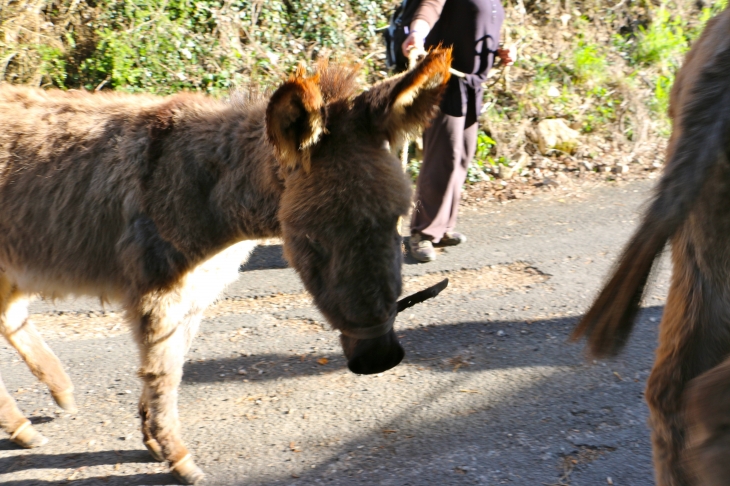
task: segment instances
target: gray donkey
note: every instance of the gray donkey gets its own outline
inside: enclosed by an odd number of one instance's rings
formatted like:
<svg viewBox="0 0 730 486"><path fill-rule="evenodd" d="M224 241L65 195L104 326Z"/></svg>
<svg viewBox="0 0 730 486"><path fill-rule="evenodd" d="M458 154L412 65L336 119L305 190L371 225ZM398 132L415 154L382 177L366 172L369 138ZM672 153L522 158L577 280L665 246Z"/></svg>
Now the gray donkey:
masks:
<svg viewBox="0 0 730 486"><path fill-rule="evenodd" d="M0 91L0 332L21 355L36 377L47 385L59 406L74 411L73 384L28 318L27 304L31 296L89 295L122 304L140 353L143 390L139 405L144 443L156 460L169 462L178 480L192 485L204 478L181 439L176 400L185 357L205 309L237 275L237 269L261 237L282 236L286 258L296 270L321 311L340 335L349 368L356 373L376 373L396 366L405 355L392 328L401 287L401 240L395 222L410 209L410 185L388 147L429 121L449 76L450 50L434 50L411 72L386 80L357 95L354 70L321 64L310 77L301 67L267 99L221 101L190 93L167 97L51 91L4 85ZM0 381L0 425L19 446L36 447L47 442L26 419Z"/></svg>

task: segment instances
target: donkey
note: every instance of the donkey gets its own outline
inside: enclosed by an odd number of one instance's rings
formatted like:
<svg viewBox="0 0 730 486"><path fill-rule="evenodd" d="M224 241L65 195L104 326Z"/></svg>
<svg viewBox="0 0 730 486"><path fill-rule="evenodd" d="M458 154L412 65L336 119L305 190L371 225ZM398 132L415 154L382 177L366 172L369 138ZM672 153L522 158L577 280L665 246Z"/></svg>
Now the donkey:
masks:
<svg viewBox="0 0 730 486"><path fill-rule="evenodd" d="M667 243L671 243L673 271L671 285L660 329L658 350L645 395L650 407L656 481L659 486L704 485L730 485L730 341L730 171L729 157L730 125L730 10L725 10L710 22L687 56L672 89L669 112L675 124L668 148L666 169L638 228L625 248L609 280L573 333L574 340L586 335L591 353L596 356L616 355L625 344L634 324L653 265Z"/></svg>
<svg viewBox="0 0 730 486"><path fill-rule="evenodd" d="M74 411L73 384L28 318L27 304L31 296L89 295L121 303L140 352L143 389L138 406L144 443L156 460L170 462L172 472L184 483L193 485L204 478L182 442L177 412L177 390L181 380L184 357L198 328L202 312L238 274L237 269L261 237L282 236L285 255L331 325L342 333L341 342L353 373L378 373L397 365L405 355L392 328L401 287L402 249L395 222L409 210L411 187L389 147L430 121L449 76L451 50L432 50L413 71L387 79L358 95L355 69L320 64L311 76L302 66L268 98L251 96L222 101L188 93L162 98L152 96L46 91L24 87L0 86L0 332L23 358L37 378L47 385L59 407ZM47 442L29 423L0 381L0 426L22 447L37 447Z"/></svg>

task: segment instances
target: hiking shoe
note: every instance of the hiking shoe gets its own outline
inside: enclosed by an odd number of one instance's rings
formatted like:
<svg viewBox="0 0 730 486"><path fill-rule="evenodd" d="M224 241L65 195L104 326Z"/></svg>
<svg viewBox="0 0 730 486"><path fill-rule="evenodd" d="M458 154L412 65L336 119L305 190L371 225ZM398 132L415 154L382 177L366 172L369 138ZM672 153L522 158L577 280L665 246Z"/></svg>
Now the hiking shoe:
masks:
<svg viewBox="0 0 730 486"><path fill-rule="evenodd" d="M415 233L417 234L412 234L409 241L410 251L414 259L421 262L427 262L435 260L436 254L432 243L429 239L424 239L421 234Z"/></svg>
<svg viewBox="0 0 730 486"><path fill-rule="evenodd" d="M446 232L440 240L435 246L455 246L466 242L467 240L466 236L460 233L456 232Z"/></svg>

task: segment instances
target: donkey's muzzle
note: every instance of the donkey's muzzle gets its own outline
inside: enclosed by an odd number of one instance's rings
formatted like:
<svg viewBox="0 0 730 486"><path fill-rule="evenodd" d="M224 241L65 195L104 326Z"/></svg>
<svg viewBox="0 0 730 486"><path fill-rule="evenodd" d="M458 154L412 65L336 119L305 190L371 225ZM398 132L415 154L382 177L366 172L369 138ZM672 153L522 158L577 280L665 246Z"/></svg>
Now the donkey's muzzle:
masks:
<svg viewBox="0 0 730 486"><path fill-rule="evenodd" d="M386 371L398 365L406 355L392 327L386 334L375 338L367 339L360 339L347 336L342 334L340 338L344 353L348 361L348 369L354 373L361 374L374 374Z"/></svg>
<svg viewBox="0 0 730 486"><path fill-rule="evenodd" d="M353 373L362 374L374 374L386 371L398 365L404 357L405 353L393 329L393 324L398 313L412 306L434 297L447 287L449 279L445 279L440 282L428 288L418 292L397 302L395 312L388 321L378 326L363 329L349 330L341 334L340 338L344 353L348 361L348 367Z"/></svg>

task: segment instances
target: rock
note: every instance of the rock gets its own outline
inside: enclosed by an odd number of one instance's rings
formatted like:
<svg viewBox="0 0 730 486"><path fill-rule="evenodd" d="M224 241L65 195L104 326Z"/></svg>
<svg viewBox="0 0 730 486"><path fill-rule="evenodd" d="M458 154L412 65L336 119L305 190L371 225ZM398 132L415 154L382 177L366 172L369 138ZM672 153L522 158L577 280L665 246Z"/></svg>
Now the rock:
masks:
<svg viewBox="0 0 730 486"><path fill-rule="evenodd" d="M559 97L561 94L560 90L555 86L550 86L550 87L547 92L547 96L552 97Z"/></svg>
<svg viewBox="0 0 730 486"><path fill-rule="evenodd" d="M504 166L500 167L499 174L500 178L505 179L510 179L521 172L522 169L526 167L530 159L529 154L523 153L517 161L513 165L506 167Z"/></svg>
<svg viewBox="0 0 730 486"><path fill-rule="evenodd" d="M538 123L536 131L538 147L542 154L546 155L553 150L557 150L569 154L573 154L578 147L580 135L578 131L571 129L564 119L545 119Z"/></svg>
<svg viewBox="0 0 730 486"><path fill-rule="evenodd" d="M629 166L624 164L617 164L615 168L614 167L614 172L618 174L627 174L629 171Z"/></svg>
<svg viewBox="0 0 730 486"><path fill-rule="evenodd" d="M591 162L586 161L582 161L582 164L586 171L593 171L594 166L593 165Z"/></svg>

